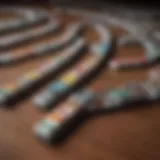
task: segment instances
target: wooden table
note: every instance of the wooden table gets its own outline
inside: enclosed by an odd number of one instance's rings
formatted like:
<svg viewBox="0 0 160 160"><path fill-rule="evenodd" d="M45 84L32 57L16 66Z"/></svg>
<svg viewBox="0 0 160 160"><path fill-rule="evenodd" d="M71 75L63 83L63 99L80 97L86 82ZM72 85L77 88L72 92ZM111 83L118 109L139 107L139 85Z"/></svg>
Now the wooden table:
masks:
<svg viewBox="0 0 160 160"><path fill-rule="evenodd" d="M34 123L47 114L36 110L30 99L28 99L23 101L15 107L11 109L0 109L0 160L76 160L149 160L160 160L160 113L159 104L155 104L144 107L139 107L128 110L125 110L118 112L111 113L95 117L85 121L69 138L65 140L63 144L55 146L49 146L39 143L34 137L32 129ZM149 69L143 69L131 71L119 72L110 71L106 67L92 83L105 83L103 84L109 87L114 87L130 80L142 80L146 78L147 70ZM0 82L1 86L9 82L14 82L20 75L29 70L44 63L54 55L51 55L40 58L5 68L0 68ZM123 48L118 49L118 57L124 53L123 56L134 53L134 56L139 55L142 51L142 49L134 48ZM94 31L86 31L85 35L89 42L92 42L97 36ZM113 29L114 33L116 34L122 33L121 30ZM64 20L68 21L67 15ZM23 46L25 50L25 46Z"/></svg>

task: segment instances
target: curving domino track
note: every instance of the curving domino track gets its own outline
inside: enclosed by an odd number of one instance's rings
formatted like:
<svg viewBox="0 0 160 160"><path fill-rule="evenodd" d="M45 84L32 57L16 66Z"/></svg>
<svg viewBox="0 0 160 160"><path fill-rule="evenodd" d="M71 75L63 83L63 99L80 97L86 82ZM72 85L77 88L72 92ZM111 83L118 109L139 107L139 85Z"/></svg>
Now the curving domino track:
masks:
<svg viewBox="0 0 160 160"><path fill-rule="evenodd" d="M50 78L54 77L61 71L65 69L75 62L76 59L81 56L86 46L85 40L79 37L84 28L84 23L75 22L67 26L66 30L62 36L56 39L50 39L38 44L33 45L25 50L10 51L2 53L0 56L0 65L6 65L13 64L16 62L24 62L21 60L27 60L31 59L54 52L69 46L66 50L62 52L59 56L49 61L45 64L41 64L40 67L34 68L34 71L29 71L13 82L4 86L0 90L0 104L4 107L9 104L13 104L15 102L19 101L22 97L26 95L38 87L44 84L44 82ZM2 41L3 47L9 48L12 46L16 46L20 44L29 40L33 40L35 38L39 38L46 35L52 32L56 32L58 28L59 30L60 25L60 21L55 18L46 17L48 22L42 26L38 29L33 29L19 34L15 34L16 38L12 35L8 35L8 41ZM27 10L23 10L23 8L17 9L19 14L22 12L28 12L30 19L34 19L32 14ZM5 8L4 11L16 12L16 8ZM36 9L36 16L44 16L44 11L39 13Z"/></svg>
<svg viewBox="0 0 160 160"><path fill-rule="evenodd" d="M137 39L133 37L129 36L120 37L118 44L120 46L127 45L138 45L142 46L143 49L144 47L144 58L138 58L140 57L134 58L116 58L112 59L109 64L109 68L113 70L120 70L143 67L149 65L151 65L158 62L160 59L160 49L159 45L151 40L147 39L145 40Z"/></svg>
<svg viewBox="0 0 160 160"><path fill-rule="evenodd" d="M39 28L33 29L28 31L28 30L22 33L15 34L11 34L7 36L4 36L0 38L0 50L6 50L10 48L14 48L13 47L21 45L27 42L36 40L40 38L44 38L43 37L56 32L57 32L59 28L60 30L60 23L55 19L51 19L53 20L50 20L45 24L42 26L37 27ZM4 54L6 53L3 53L4 51L1 53Z"/></svg>
<svg viewBox="0 0 160 160"><path fill-rule="evenodd" d="M34 88L36 88L40 86L50 77L55 77L61 70L66 68L80 56L83 51L84 47L85 47L85 43L83 39L78 39L71 45L74 45L64 51L61 56L60 56L56 58L52 58L54 59L49 61L45 64L41 65L37 69L30 71L23 75L14 83L8 84L2 88L0 90L0 104L4 106L4 107L9 104L13 104L13 102L15 102L21 99L22 95L25 95L27 92L32 91L33 93Z"/></svg>
<svg viewBox="0 0 160 160"><path fill-rule="evenodd" d="M160 58L160 52L158 36L158 32L156 32L159 28L159 21L155 22L153 18L154 12L143 12L139 10L136 11L136 14L130 10L126 8L116 8L116 6L110 8L108 7L109 10L100 12L95 12L79 9L75 9L65 6L62 8L57 8L57 10L62 12L63 14L68 13L74 15L82 16L87 22L101 22L118 27L120 27L124 29L129 32L129 35L120 37L117 48L118 46L129 44L133 44L137 43L143 47L145 51L145 55L144 58L135 58L115 59L111 60L110 64L109 65L110 69L114 70L118 70L135 69L137 68L149 66L159 62ZM119 14L123 13L123 16L115 14L117 13L113 10L119 10ZM137 18L142 19L139 21L133 20ZM151 25L151 20L153 20L154 21L153 25Z"/></svg>
<svg viewBox="0 0 160 160"><path fill-rule="evenodd" d="M36 137L44 142L50 143L54 143L61 139L63 139L66 135L67 130L72 127L75 122L79 117L83 117L86 113L93 114L100 112L107 112L112 110L116 110L122 108L124 108L126 104L130 104L144 101L145 100L154 100L160 97L159 80L158 83L147 82L143 84L144 83L138 82L130 82L119 88L108 91L106 91L104 86L97 86L93 86L89 88L79 91L70 96L67 100L58 105L54 106L55 108L45 117L34 126L34 133ZM76 74L76 70L72 70L67 73L58 79L48 86L45 91L35 97L34 101L38 108L43 109L48 107L51 103L52 108L54 103L58 98L60 96L62 96L61 92L65 92L66 88L66 81L72 82L70 86L74 84L75 86L75 79L73 75ZM146 41L134 39L130 37L125 38L123 36L122 39L119 43L119 45L125 45L130 44L137 43L141 45L145 48L145 60L133 60L131 61L123 59L121 63L116 64L116 69L122 69L132 67L139 66L152 63L159 59L159 46L147 39ZM158 67L157 70L152 71L149 76L157 80L157 73L159 69ZM102 39L105 39L105 35L104 33L100 35L104 35ZM93 49L94 52L97 49ZM112 66L114 64L109 64Z"/></svg>
<svg viewBox="0 0 160 160"><path fill-rule="evenodd" d="M48 54L56 51L62 49L73 42L79 35L83 29L84 27L84 25L80 23L75 23L67 26L66 30L62 36L57 38L57 39L52 40L52 39L46 41L42 43L37 44L30 47L25 50L21 50L8 52L1 54L0 55L0 65L6 65L11 64L15 62L19 62L23 60L33 59L34 58ZM55 25L49 26L49 31L51 27L55 32L57 31L57 27L59 27L59 23L55 22L54 24ZM46 30L47 31L43 34L45 35L49 32ZM44 32L38 32L42 34ZM33 38L33 34L31 39L32 39Z"/></svg>
<svg viewBox="0 0 160 160"><path fill-rule="evenodd" d="M65 139L68 132L70 132L71 128L76 125L76 122L83 118L84 119L89 117L87 116L94 116L100 113L107 113L130 107L135 107L139 104L145 104L149 102L154 102L160 99L160 82L159 78L160 66L154 68L150 71L147 79L142 82L134 81L129 82L118 88L114 88L110 90L106 90L105 86L101 84L95 84L87 88L79 90L73 94L65 101L54 108L51 113L50 113L37 123L34 127L34 133L37 138L38 139L46 143L53 144Z"/></svg>
<svg viewBox="0 0 160 160"><path fill-rule="evenodd" d="M75 93L72 97L72 95L63 103L59 105L54 106L60 99L70 93L70 91L77 85L79 89L79 83L84 80L87 76L96 75L95 72L96 70L99 71L103 68L105 63L107 63L108 57L111 52L112 46L112 36L110 32L106 28L106 27L100 24L95 24L94 28L97 32L100 38L100 43L96 44L90 46L90 51L91 49L93 55L86 62L82 62L77 66L64 74L50 85L43 91L34 98L34 102L39 109L45 109L50 107L54 108L52 112L45 118L35 125L34 132L37 138L45 142L50 143L58 141L61 137L65 136L66 131L71 125L75 121L79 114L83 113L86 108L86 104L95 98L91 92L86 90L81 92Z"/></svg>
<svg viewBox="0 0 160 160"><path fill-rule="evenodd" d="M48 20L48 16L46 12L38 10L21 7L9 7L3 6L0 8L0 12L3 13L13 14L23 18L14 18L13 20L5 21L1 21L0 24L0 35L5 33L9 33L17 30L20 29L31 27L35 25L40 24L45 21Z"/></svg>
<svg viewBox="0 0 160 160"><path fill-rule="evenodd" d="M0 37L0 51L4 50L0 55L0 65L6 65L13 64L16 62L22 62L22 60L27 60L51 53L66 47L66 50L59 54L58 57L54 58L26 73L10 84L6 84L0 88L0 103L1 107L7 107L19 101L30 93L42 87L50 78L54 80L41 92L34 97L33 101L38 109L43 109L54 108L52 112L35 126L34 131L37 137L48 142L55 141L62 136L71 124L80 114L97 112L103 109L107 111L121 108L127 103L132 103L146 99L152 100L159 99L160 90L155 71L150 74L150 76L156 78L156 83L146 83L142 85L141 82L137 83L130 83L123 86L118 89L107 91L101 87L100 91L102 96L97 96L98 90L96 86L93 86L77 92L69 97L64 103L56 105L58 103L63 100L73 92L81 88L85 84L92 80L105 66L112 51L113 41L112 33L102 24L95 24L88 27L93 27L99 36L100 38L99 43L93 44L88 47L91 53L88 58L82 62L78 62L75 66L67 71L65 71L69 66L76 62L77 58L79 58L87 47L87 43L84 39L80 37L81 33L85 26L83 23L75 23L68 25L62 37L53 40L51 39L37 45L33 45L26 50L18 50L12 51L11 48L18 47L29 41L33 42L38 39L42 38L53 33L57 33L61 25L61 22L55 18L49 16L46 12L36 9L34 10L25 8L4 8L0 11L12 14L12 13L23 16L23 18L14 19L7 22L1 22L0 33L9 33L21 29L31 27L38 24L38 28L34 29L26 30L20 33L14 33ZM142 45L145 49L145 59L133 61L123 60L120 63L115 60L111 61L110 65L112 69L122 69L152 63L159 60L159 47L149 40L144 41L144 39L135 39L129 36L121 38L118 45L124 45L134 43ZM141 90L140 94L145 96L137 95L137 90ZM102 106L99 110L98 105ZM64 72L60 74L63 70Z"/></svg>
<svg viewBox="0 0 160 160"><path fill-rule="evenodd" d="M92 77L95 77L98 72L106 65L109 56L110 56L112 49L112 36L110 32L102 25L98 24L94 26L94 28L97 32L100 38L100 43L96 44L90 46L91 53L90 58L86 59L85 61L81 62L75 66L75 67L64 73L55 80L43 91L35 97L33 101L38 108L43 109L51 108L61 100L68 96L75 88L79 88L85 81L85 83L92 79Z"/></svg>

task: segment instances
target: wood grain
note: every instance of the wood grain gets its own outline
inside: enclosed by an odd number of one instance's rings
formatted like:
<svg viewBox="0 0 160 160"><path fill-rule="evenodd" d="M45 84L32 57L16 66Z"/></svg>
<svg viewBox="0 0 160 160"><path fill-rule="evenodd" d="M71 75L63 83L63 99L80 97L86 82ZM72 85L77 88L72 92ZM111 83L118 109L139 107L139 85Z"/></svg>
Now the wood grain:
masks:
<svg viewBox="0 0 160 160"><path fill-rule="evenodd" d="M160 160L160 113L159 104L150 105L143 107L139 107L129 110L125 110L118 112L110 113L92 118L85 121L63 144L55 146L49 146L39 143L35 138L32 130L33 124L48 113L42 113L35 108L31 101L32 97L22 102L12 109L0 109L0 160L36 160L34 159L43 160L87 160ZM90 85L103 82L107 87L114 87L130 80L141 80L145 79L148 69L134 70L136 71L115 72L111 71L106 68ZM5 68L0 68L0 82L1 86L10 82L14 82L17 78L28 70L29 70L44 63L54 55L49 55L49 56L38 58L38 59ZM136 54L133 56L141 56L138 54L142 54L142 49L136 48L123 48L118 49L118 56L128 56L131 54ZM89 42L94 42L97 36L93 31L88 31L85 35ZM67 16L64 20L68 21ZM114 33L120 33L118 30Z"/></svg>

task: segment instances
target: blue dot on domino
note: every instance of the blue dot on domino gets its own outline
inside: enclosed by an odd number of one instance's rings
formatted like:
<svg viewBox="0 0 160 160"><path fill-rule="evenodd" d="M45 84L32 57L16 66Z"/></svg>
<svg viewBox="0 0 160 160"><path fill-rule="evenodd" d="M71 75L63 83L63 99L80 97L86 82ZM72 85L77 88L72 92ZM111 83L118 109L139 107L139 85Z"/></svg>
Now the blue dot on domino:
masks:
<svg viewBox="0 0 160 160"><path fill-rule="evenodd" d="M53 84L49 86L49 90L52 92L60 92L66 89L66 85L62 83L58 82L57 82L53 83Z"/></svg>
<svg viewBox="0 0 160 160"><path fill-rule="evenodd" d="M109 45L105 43L103 43L101 44L96 46L95 48L95 52L98 53L98 56L99 54L103 56L107 51L109 47Z"/></svg>

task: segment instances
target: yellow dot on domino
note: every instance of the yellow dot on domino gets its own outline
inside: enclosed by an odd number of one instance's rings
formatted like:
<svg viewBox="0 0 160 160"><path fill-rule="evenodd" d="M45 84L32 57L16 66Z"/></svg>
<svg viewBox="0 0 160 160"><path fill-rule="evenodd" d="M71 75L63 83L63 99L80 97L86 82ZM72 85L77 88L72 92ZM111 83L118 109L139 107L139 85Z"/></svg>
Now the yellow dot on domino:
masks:
<svg viewBox="0 0 160 160"><path fill-rule="evenodd" d="M64 76L60 79L61 82L69 85L74 83L76 81L77 77L77 75L73 73L69 74L68 74Z"/></svg>
<svg viewBox="0 0 160 160"><path fill-rule="evenodd" d="M38 77L38 76L37 72L32 72L28 73L25 77L25 78L30 79L34 79Z"/></svg>

